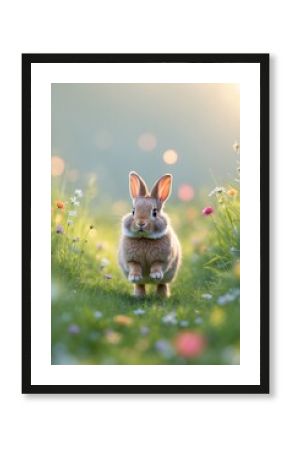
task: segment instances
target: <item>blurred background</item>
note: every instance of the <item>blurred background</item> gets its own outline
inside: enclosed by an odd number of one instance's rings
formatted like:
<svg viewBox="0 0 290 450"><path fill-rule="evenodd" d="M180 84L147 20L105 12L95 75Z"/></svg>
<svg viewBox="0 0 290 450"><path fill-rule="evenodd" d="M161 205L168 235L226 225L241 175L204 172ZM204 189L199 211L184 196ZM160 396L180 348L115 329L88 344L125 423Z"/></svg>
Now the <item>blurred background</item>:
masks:
<svg viewBox="0 0 290 450"><path fill-rule="evenodd" d="M174 176L173 198L188 201L192 200L196 190L221 183L224 178L232 177L236 169L236 158L232 148L234 142L239 140L239 85L233 84L69 84L52 84L51 108L52 169L53 181L55 185L65 178L66 189L83 188L89 183L94 184L96 191L101 191L101 196L96 194L93 201L101 203L128 199L128 171L137 170L146 180L150 186L162 173L171 172ZM66 177L58 177L64 173Z"/></svg>

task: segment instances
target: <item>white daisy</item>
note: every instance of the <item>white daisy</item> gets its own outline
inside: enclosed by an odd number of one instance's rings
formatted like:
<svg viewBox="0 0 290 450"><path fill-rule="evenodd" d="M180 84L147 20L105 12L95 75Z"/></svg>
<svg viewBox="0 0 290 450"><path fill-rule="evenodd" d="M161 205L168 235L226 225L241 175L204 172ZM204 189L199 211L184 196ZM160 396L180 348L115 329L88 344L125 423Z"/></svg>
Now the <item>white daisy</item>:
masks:
<svg viewBox="0 0 290 450"><path fill-rule="evenodd" d="M83 193L81 189L76 189L75 191L75 195L80 198L83 197Z"/></svg>
<svg viewBox="0 0 290 450"><path fill-rule="evenodd" d="M145 310L144 310L140 308L135 310L132 312L136 315L141 315L145 314Z"/></svg>
<svg viewBox="0 0 290 450"><path fill-rule="evenodd" d="M162 322L166 324L170 324L173 325L177 324L176 313L174 312L170 312L172 313L169 313L162 318Z"/></svg>
<svg viewBox="0 0 290 450"><path fill-rule="evenodd" d="M71 196L70 202L71 200L71 204L78 207L80 204L80 202L78 201L76 196L72 197Z"/></svg>
<svg viewBox="0 0 290 450"><path fill-rule="evenodd" d="M226 192L226 190L224 187L220 186L217 186L219 187L215 187L208 195L210 197L214 195L215 194L221 194Z"/></svg>
<svg viewBox="0 0 290 450"><path fill-rule="evenodd" d="M206 300L208 300L212 299L212 294L208 293L205 293L204 295L203 293L201 297Z"/></svg>

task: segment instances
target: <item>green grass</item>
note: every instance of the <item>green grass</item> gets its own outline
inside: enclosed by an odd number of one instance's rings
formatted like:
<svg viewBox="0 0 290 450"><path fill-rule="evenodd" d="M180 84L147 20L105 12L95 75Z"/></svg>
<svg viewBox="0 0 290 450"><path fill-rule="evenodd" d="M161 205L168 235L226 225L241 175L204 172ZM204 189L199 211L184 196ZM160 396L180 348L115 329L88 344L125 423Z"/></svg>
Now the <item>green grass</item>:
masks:
<svg viewBox="0 0 290 450"><path fill-rule="evenodd" d="M167 208L182 245L183 259L177 278L171 287L172 294L169 299L159 299L151 291L145 299L131 297L132 286L123 276L117 264L117 251L120 229L120 218L127 205L120 203L98 208L96 214L90 214L91 208L85 204L86 195L81 199L73 225L67 226L68 212L72 207L66 202L64 210L55 208L56 199L66 200L63 194L54 191L52 221L52 364L239 364L240 309L239 304L239 203L238 196L232 197L224 193L215 195L210 201L216 210L208 218L200 214L201 207L193 207L186 204L176 205ZM177 345L177 338L188 332L202 337L204 345L200 352L190 356L184 354ZM65 233L56 233L56 222L61 222ZM133 312L142 309L143 314L137 315Z"/></svg>

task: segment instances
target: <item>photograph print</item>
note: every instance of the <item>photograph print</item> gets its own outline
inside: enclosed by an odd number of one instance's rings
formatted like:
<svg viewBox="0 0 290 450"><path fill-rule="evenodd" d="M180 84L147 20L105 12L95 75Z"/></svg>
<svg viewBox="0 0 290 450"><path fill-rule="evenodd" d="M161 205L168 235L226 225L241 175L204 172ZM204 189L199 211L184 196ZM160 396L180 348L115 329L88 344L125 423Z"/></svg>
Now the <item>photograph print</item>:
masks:
<svg viewBox="0 0 290 450"><path fill-rule="evenodd" d="M23 205L23 257L31 261L31 268L23 263L23 393L269 393L269 243L269 176L269 55L257 54L141 55L23 54Z"/></svg>

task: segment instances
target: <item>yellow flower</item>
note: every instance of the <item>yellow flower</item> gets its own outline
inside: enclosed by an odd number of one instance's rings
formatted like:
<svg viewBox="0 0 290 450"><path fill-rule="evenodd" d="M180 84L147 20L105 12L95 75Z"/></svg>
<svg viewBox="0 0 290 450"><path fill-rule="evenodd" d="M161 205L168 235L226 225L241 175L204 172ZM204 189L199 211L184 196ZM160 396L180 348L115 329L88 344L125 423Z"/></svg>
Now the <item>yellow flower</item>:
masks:
<svg viewBox="0 0 290 450"><path fill-rule="evenodd" d="M210 322L213 326L217 326L221 325L224 321L225 319L225 315L224 311L220 308L216 307L217 308L214 308L210 316Z"/></svg>
<svg viewBox="0 0 290 450"><path fill-rule="evenodd" d="M237 195L238 193L238 191L236 189L232 188L231 188L227 191L227 195L233 197Z"/></svg>
<svg viewBox="0 0 290 450"><path fill-rule="evenodd" d="M55 218L55 222L56 224L60 224L61 223L63 218L61 214L56 214Z"/></svg>
<svg viewBox="0 0 290 450"><path fill-rule="evenodd" d="M130 326L133 322L133 319L127 316L123 315L118 315L114 317L114 322L120 325L126 326Z"/></svg>

